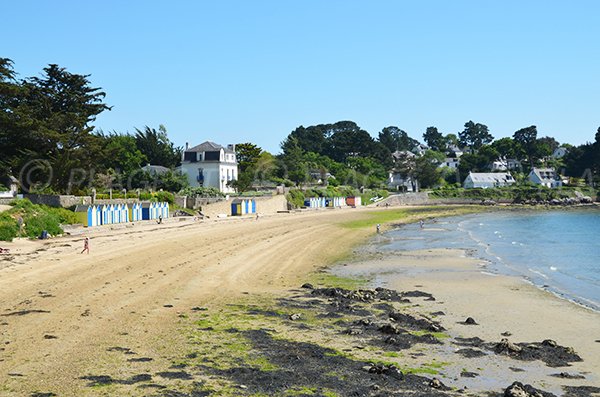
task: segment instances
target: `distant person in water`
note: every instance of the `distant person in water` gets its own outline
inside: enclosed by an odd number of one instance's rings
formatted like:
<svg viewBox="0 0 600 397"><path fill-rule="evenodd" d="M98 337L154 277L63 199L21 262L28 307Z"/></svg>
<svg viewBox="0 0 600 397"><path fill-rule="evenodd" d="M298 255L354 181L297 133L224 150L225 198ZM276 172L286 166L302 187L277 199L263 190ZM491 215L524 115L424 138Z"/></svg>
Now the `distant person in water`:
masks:
<svg viewBox="0 0 600 397"><path fill-rule="evenodd" d="M86 253L89 254L89 239L87 236L84 240L84 247L81 253L82 255L84 252L88 252Z"/></svg>
<svg viewBox="0 0 600 397"><path fill-rule="evenodd" d="M419 222L421 228L424 228L424 222L425 221L421 220Z"/></svg>
<svg viewBox="0 0 600 397"><path fill-rule="evenodd" d="M376 230L379 235L380 232L380 224L377 224L376 226Z"/></svg>

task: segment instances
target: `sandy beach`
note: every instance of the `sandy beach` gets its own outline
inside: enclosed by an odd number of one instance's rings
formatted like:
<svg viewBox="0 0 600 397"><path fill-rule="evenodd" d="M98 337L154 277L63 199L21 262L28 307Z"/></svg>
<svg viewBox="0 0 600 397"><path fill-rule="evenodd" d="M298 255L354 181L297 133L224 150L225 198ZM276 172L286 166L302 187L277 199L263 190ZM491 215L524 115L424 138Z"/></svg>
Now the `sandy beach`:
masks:
<svg viewBox="0 0 600 397"><path fill-rule="evenodd" d="M299 286L306 282L327 284L328 278L317 270L345 258L375 230L371 227L347 228L342 223L362 219L372 211L347 209L276 215L253 218L196 222L171 220L163 225L149 224L115 230L100 229L84 234L91 239L89 255L81 253L83 235L55 239L47 242L25 241L6 245L13 251L0 259L0 394L4 396L166 395L165 388L188 390L201 384L217 390L223 379L196 362L198 378L182 376L191 373L173 369L192 366L176 358L197 358L189 344L198 330L197 315L227 315L229 305L241 302L257 304L267 299L298 296ZM417 348L420 355L401 354L391 361L410 360L411 367L427 361L453 359L438 374L448 386L500 391L517 379L557 394L563 385L599 386L600 348L600 316L510 277L484 275L475 261L459 251L407 253L393 262L395 273L402 266L405 275L384 280L387 288L403 291L419 289L434 295L437 301L421 301L406 308L420 314L443 310L445 315L438 318L451 337L478 337L486 341L500 341L502 332L510 332L512 342L540 342L548 338L573 349L584 359L568 368L549 368L540 363L508 362L511 358L490 359L485 369L451 351L456 347ZM321 329L308 322L302 327L259 322L261 329L275 329L281 337L300 338L312 335L312 341L353 353L337 338L333 328ZM373 272L393 265L376 257L336 268L336 274L370 277ZM483 374L477 382L465 382L455 374L466 368ZM548 378L548 374L564 372L584 374L585 379ZM354 359L381 353L361 346ZM236 392L215 395L250 395L246 385L240 385ZM480 325L471 327L456 323L472 316ZM201 336L202 344L210 344L210 336ZM507 367L518 367L526 370L517 374ZM214 324L204 330L217 328Z"/></svg>

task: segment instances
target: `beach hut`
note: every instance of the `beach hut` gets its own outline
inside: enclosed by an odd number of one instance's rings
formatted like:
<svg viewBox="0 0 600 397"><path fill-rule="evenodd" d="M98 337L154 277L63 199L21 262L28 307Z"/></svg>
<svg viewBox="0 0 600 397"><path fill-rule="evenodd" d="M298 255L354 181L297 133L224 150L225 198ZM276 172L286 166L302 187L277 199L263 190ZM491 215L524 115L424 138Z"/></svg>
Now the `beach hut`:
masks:
<svg viewBox="0 0 600 397"><path fill-rule="evenodd" d="M127 204L120 204L119 211L119 223L125 223L129 222L129 206L128 208Z"/></svg>
<svg viewBox="0 0 600 397"><path fill-rule="evenodd" d="M232 201L231 206L231 215L234 216L240 216L244 214L245 214L246 208L246 200L237 198Z"/></svg>
<svg viewBox="0 0 600 397"><path fill-rule="evenodd" d="M148 220L153 219L154 213L153 215L154 207L154 203L152 202L146 202L141 204L142 208L142 220Z"/></svg>
<svg viewBox="0 0 600 397"><path fill-rule="evenodd" d="M356 207L360 207L361 205L361 197L359 196L349 196L351 197L347 197L346 202L348 206Z"/></svg>
<svg viewBox="0 0 600 397"><path fill-rule="evenodd" d="M100 208L101 218L101 223L102 225L109 224L108 211L108 205L104 204L99 207Z"/></svg>
<svg viewBox="0 0 600 397"><path fill-rule="evenodd" d="M256 213L256 201L253 199L245 199L245 213L248 214L252 214Z"/></svg>
<svg viewBox="0 0 600 397"><path fill-rule="evenodd" d="M142 220L142 204L140 203L133 203L128 206L129 213L128 214L128 218L130 222L134 222Z"/></svg>
<svg viewBox="0 0 600 397"><path fill-rule="evenodd" d="M169 217L169 203L167 202L163 202L161 203L162 209L162 215L163 219L165 219Z"/></svg>
<svg viewBox="0 0 600 397"><path fill-rule="evenodd" d="M113 223L116 224L121 223L121 204L118 203L113 205Z"/></svg>
<svg viewBox="0 0 600 397"><path fill-rule="evenodd" d="M99 208L93 205L77 205L74 211L78 221L86 227L91 227L100 225L101 221Z"/></svg>

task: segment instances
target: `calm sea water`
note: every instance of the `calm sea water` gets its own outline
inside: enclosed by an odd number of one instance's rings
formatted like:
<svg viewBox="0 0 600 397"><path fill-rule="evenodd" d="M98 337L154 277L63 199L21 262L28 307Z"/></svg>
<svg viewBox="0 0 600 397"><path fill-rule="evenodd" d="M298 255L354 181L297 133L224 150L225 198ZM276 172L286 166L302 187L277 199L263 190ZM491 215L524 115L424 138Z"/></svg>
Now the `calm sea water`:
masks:
<svg viewBox="0 0 600 397"><path fill-rule="evenodd" d="M600 310L600 210L594 209L563 211L511 211L471 215L462 217L447 218L426 222L423 228L416 224L407 225L387 233L390 238L378 248L382 250L409 250L433 248L459 248L468 250L488 263L487 267L490 271L524 277L536 285L596 310Z"/></svg>

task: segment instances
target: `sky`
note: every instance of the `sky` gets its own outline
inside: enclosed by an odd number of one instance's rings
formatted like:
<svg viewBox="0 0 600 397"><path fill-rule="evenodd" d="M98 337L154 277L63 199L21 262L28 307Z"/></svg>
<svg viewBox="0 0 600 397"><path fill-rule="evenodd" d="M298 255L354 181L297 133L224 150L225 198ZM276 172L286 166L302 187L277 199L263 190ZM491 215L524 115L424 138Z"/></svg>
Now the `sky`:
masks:
<svg viewBox="0 0 600 397"><path fill-rule="evenodd" d="M531 125L538 126L538 136L553 136L561 142L580 144L593 140L600 121L600 2L596 1L389 0L217 1L42 1L22 0L2 2L0 32L0 56L12 59L20 78L39 76L45 66L53 62L73 73L90 75L91 84L106 92L105 101L113 110L101 114L93 125L107 132L134 133L136 128L166 126L170 139L179 146L194 145L209 140L222 144L252 142L273 153L280 152L280 144L294 128L351 119L375 137L385 126L398 126L420 141L427 126L436 126L443 134L460 132L468 120L486 124L495 138L510 136L518 129Z"/></svg>

